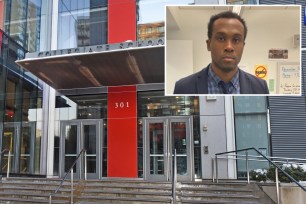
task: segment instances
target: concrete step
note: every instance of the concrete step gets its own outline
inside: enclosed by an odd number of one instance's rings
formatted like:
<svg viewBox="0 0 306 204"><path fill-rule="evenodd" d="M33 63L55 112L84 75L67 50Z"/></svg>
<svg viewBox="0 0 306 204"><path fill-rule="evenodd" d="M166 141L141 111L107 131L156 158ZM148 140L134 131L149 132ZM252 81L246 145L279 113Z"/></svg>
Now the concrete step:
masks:
<svg viewBox="0 0 306 204"><path fill-rule="evenodd" d="M241 203L245 202L246 201L250 201L254 202L255 201L259 201L259 197L252 195L245 195L233 194L229 194L207 193L197 193L199 194L187 193L189 194L182 193L181 198L187 200L197 200L210 201L214 200L215 201L224 201L222 200L231 201L241 201Z"/></svg>
<svg viewBox="0 0 306 204"><path fill-rule="evenodd" d="M270 198L261 191L255 183L248 184L244 183L236 182L238 183L232 182L226 182L214 183L206 181L204 182L187 182L182 183L181 188L181 199L182 203L252 203L250 204L256 203L264 204L262 203L270 204L274 203Z"/></svg>
<svg viewBox="0 0 306 204"><path fill-rule="evenodd" d="M171 198L158 198L160 199L154 198L133 197L110 197L90 196L80 196L78 201L77 204L88 204L115 203L121 204L125 203L126 204L130 203L137 204L150 204L164 203L164 204L168 203L170 204L171 202Z"/></svg>
<svg viewBox="0 0 306 204"><path fill-rule="evenodd" d="M0 192L11 191L21 191L25 192L29 191L46 192L50 193L54 192L57 188L58 187L50 187L46 186L42 188L38 188L34 186L20 186L16 184L17 185L11 186L1 186L0 188ZM69 193L71 192L71 188L62 188L57 192L62 193ZM74 189L75 191L75 188Z"/></svg>
<svg viewBox="0 0 306 204"><path fill-rule="evenodd" d="M109 189L111 190L100 190L96 189L94 190L84 189L86 190L82 191L82 195L90 195L109 196L117 196L128 195L135 196L139 195L144 197L147 196L159 196L157 197L166 196L171 196L173 192L169 191L148 191L137 191L133 190L125 191L114 189L116 190Z"/></svg>
<svg viewBox="0 0 306 204"><path fill-rule="evenodd" d="M49 203L49 199L40 200L36 199L32 199L18 198L13 198L1 197L0 195L0 203L10 204L23 204L27 203L36 204L42 204ZM56 200L52 200L52 204L68 204L71 202L66 201Z"/></svg>
<svg viewBox="0 0 306 204"><path fill-rule="evenodd" d="M185 200L184 199L180 202L182 203L195 204L264 204L260 202L243 202L243 203L240 201L207 201L195 200L197 201Z"/></svg>
<svg viewBox="0 0 306 204"><path fill-rule="evenodd" d="M37 191L26 192L14 191L6 191L4 192L0 192L0 196L3 197L21 197L34 198L43 199L47 198L49 199L50 194L48 193L41 193ZM70 198L70 194L64 194L58 193L52 196L56 200L66 200Z"/></svg>

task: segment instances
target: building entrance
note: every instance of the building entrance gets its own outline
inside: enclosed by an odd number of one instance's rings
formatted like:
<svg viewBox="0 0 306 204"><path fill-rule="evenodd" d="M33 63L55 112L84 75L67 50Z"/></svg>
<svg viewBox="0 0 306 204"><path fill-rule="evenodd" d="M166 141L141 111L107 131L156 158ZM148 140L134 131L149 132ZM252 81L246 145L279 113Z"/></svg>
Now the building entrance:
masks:
<svg viewBox="0 0 306 204"><path fill-rule="evenodd" d="M10 155L9 157L8 152L2 155L1 162L1 167L2 173L7 172L8 168L8 162L10 162L10 173L23 174L34 174L35 147L35 122L8 122L6 123L0 124L0 131L4 130L3 131L2 144L2 150L5 149L10 150Z"/></svg>
<svg viewBox="0 0 306 204"><path fill-rule="evenodd" d="M145 163L144 168L146 180L151 180L168 181L172 180L174 151L176 148L177 158L177 175L179 181L191 181L193 178L193 161L192 146L193 142L192 131L192 117L169 117L165 118L145 118L143 122L144 126L144 138L145 148L144 152L145 156Z"/></svg>
<svg viewBox="0 0 306 204"><path fill-rule="evenodd" d="M60 177L63 177L69 169L75 160L77 156L82 149L86 149L86 157L87 162L85 166L85 158L83 156L78 160L76 165L74 166L75 178L81 179L84 178L85 167L86 165L87 169L87 178L101 178L102 176L102 127L101 129L103 123L102 120L72 120L68 121L61 121L61 130L60 159Z"/></svg>

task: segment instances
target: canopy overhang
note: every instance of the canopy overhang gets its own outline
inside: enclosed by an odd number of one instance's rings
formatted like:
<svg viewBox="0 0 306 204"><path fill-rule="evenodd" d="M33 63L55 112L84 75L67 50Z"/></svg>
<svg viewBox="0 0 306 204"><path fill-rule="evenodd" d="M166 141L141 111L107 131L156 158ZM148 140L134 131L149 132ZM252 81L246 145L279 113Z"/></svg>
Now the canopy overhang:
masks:
<svg viewBox="0 0 306 204"><path fill-rule="evenodd" d="M117 44L85 47L62 50L55 50L46 52L32 53L28 53L25 59L15 62L20 65L48 84L52 87L58 90L63 89L69 89L95 87L108 86L115 86L141 84L154 83L164 83L164 43L163 39L157 39L138 42L128 42Z"/></svg>

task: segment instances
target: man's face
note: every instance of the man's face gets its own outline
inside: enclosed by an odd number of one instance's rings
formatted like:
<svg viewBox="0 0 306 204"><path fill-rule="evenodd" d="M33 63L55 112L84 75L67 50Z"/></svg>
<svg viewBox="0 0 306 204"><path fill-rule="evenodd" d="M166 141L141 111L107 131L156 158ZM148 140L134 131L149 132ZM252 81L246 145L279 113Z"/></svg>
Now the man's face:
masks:
<svg viewBox="0 0 306 204"><path fill-rule="evenodd" d="M245 42L244 41L244 29L243 25L240 21L236 19L226 18L221 18L214 21L213 28L212 37L206 41L208 51L211 51L212 63L213 68L218 69L223 72L230 72L236 70L237 66L240 61L243 51Z"/></svg>

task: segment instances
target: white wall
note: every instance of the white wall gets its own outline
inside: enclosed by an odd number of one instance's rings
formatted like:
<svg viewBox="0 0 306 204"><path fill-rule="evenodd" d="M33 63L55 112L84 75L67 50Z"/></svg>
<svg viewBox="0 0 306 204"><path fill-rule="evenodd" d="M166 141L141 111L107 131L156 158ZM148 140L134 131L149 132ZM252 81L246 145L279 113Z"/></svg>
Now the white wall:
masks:
<svg viewBox="0 0 306 204"><path fill-rule="evenodd" d="M169 47L166 50L166 54L169 58L169 60L167 63L168 69L169 67L167 74L166 72L166 76L169 81L176 81L177 78L181 78L187 75L189 75L193 73L193 58L192 41L190 40L168 40L167 43ZM174 89L174 84L172 83L170 84L166 84L165 91L166 89L166 93L172 93ZM183 56L181 57L176 57L178 56Z"/></svg>
<svg viewBox="0 0 306 204"><path fill-rule="evenodd" d="M275 80L274 86L276 85L277 62L300 62L300 47L293 47L293 38L294 34L300 34L300 7L276 6L245 6L242 15L247 24L248 30L244 52L240 65L247 72L254 74L254 68L256 64L264 64L268 66L267 82L271 79ZM207 66L211 62L210 53L206 50L207 30L207 24L211 15L230 9L226 6L186 6L184 7L168 7L166 16L171 15L177 23L176 29L171 28L171 22L166 21L166 40L191 40L193 45L193 72L196 72ZM289 56L287 60L268 60L268 51L273 48L288 49ZM170 88L180 77L173 76L169 80L167 74L171 68L167 66L168 58L169 54L166 59L166 83ZM271 87L273 91L269 93L275 93L276 87ZM177 55L176 58L184 58L184 55ZM180 49L179 45L175 46L173 49ZM166 41L166 49L170 48ZM166 94L173 94L169 93L166 89ZM189 75L186 70L186 76Z"/></svg>

